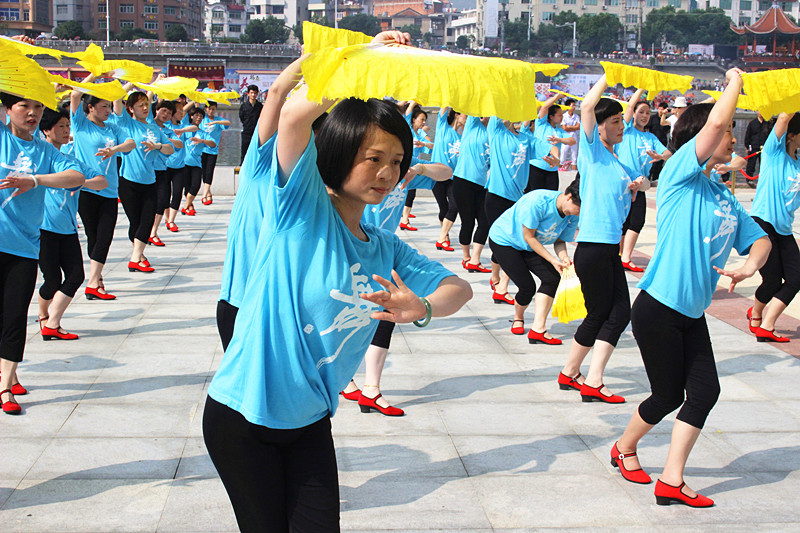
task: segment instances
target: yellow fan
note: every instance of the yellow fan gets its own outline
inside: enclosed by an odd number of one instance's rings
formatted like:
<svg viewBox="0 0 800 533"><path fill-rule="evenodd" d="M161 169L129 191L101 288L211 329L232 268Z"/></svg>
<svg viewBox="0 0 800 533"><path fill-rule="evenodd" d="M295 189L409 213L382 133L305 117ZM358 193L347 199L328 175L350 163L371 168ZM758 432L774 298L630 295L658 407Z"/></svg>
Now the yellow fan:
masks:
<svg viewBox="0 0 800 533"><path fill-rule="evenodd" d="M205 93L208 99L215 102L224 104L229 105L231 100L236 100L242 97L238 92L234 91L225 91L223 92L217 92Z"/></svg>
<svg viewBox="0 0 800 533"><path fill-rule="evenodd" d="M305 53L311 53L324 48L340 48L360 44L366 44L371 42L373 38L363 33L342 29L335 29L312 23L308 21L303 21L303 40Z"/></svg>
<svg viewBox="0 0 800 533"><path fill-rule="evenodd" d="M188 91L184 93L187 97L189 99L195 102L203 104L207 104L209 101L209 95L212 93L197 91Z"/></svg>
<svg viewBox="0 0 800 533"><path fill-rule="evenodd" d="M81 53L72 53L49 48L43 47L22 42L4 36L0 36L3 41L13 47L22 54L27 56L40 55L49 55L60 60L63 57L79 58Z"/></svg>
<svg viewBox="0 0 800 533"><path fill-rule="evenodd" d="M602 61L601 64L605 70L607 82L610 87L621 84L625 87L634 87L647 90L649 92L669 91L676 90L683 93L691 89L692 76L685 76L666 73L644 68Z"/></svg>
<svg viewBox="0 0 800 533"><path fill-rule="evenodd" d="M583 97L576 96L566 92L554 89L551 89L551 92L558 93L578 101L582 101Z"/></svg>
<svg viewBox="0 0 800 533"><path fill-rule="evenodd" d="M50 79L52 83L59 84L71 87L82 93L88 94L104 100L114 101L125 97L127 93L123 88L119 81L113 80L107 83L85 83L72 80L57 75L49 74Z"/></svg>
<svg viewBox="0 0 800 533"><path fill-rule="evenodd" d="M752 100L748 95L740 94L738 98L737 105L738 108L748 110L755 111L758 109L753 105ZM702 90L702 92L715 99L713 100L718 100L722 93L721 91Z"/></svg>
<svg viewBox="0 0 800 533"><path fill-rule="evenodd" d="M196 90L198 84L198 80L193 78L179 77L169 77L154 81L152 84L133 82L137 87L146 91L151 91L159 96L168 99L175 99L181 94L185 94Z"/></svg>
<svg viewBox="0 0 800 533"><path fill-rule="evenodd" d="M302 72L309 88L308 97L318 102L323 98L336 99L354 96L363 99L389 96L401 100L413 100L423 106L450 107L472 116L495 116L513 121L527 120L536 115L538 105L534 93L536 67L532 64L510 59L479 57L433 51L399 45L368 44L317 50L302 63Z"/></svg>
<svg viewBox="0 0 800 533"><path fill-rule="evenodd" d="M148 83L153 79L153 68L136 61L128 60L105 60L101 47L91 43L84 52L77 54L80 59L77 63L96 77L102 74L107 73L113 77L122 79L133 82Z"/></svg>
<svg viewBox="0 0 800 533"><path fill-rule="evenodd" d="M556 75L562 70L568 68L568 65L564 64L552 63L532 63L532 65L537 72L540 72L547 76L551 77Z"/></svg>
<svg viewBox="0 0 800 533"><path fill-rule="evenodd" d="M35 100L52 109L56 109L58 103L56 99L55 90L49 78L49 74L33 60L25 56L14 46L7 44L8 40L0 39L0 91L9 93L23 98Z"/></svg>
<svg viewBox="0 0 800 533"><path fill-rule="evenodd" d="M552 309L552 316L561 322L567 323L573 320L578 320L586 317L587 312L580 282L574 269L574 265L562 270L562 277L554 297Z"/></svg>
<svg viewBox="0 0 800 533"><path fill-rule="evenodd" d="M793 113L800 110L800 69L794 68L792 69L781 69L752 73L742 74L744 91L750 98L751 105L760 112L766 119L782 112Z"/></svg>

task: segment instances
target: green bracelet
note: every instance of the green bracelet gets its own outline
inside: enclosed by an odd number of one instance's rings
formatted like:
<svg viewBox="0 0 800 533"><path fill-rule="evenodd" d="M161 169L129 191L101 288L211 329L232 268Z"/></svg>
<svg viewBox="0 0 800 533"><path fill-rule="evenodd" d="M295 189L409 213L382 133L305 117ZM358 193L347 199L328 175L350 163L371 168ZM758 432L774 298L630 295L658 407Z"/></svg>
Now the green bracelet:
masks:
<svg viewBox="0 0 800 533"><path fill-rule="evenodd" d="M432 315L432 309L430 304L428 300L424 297L420 297L420 299L426 308L426 315L424 319L420 322L419 320L413 322L414 325L418 327L426 327L430 323Z"/></svg>

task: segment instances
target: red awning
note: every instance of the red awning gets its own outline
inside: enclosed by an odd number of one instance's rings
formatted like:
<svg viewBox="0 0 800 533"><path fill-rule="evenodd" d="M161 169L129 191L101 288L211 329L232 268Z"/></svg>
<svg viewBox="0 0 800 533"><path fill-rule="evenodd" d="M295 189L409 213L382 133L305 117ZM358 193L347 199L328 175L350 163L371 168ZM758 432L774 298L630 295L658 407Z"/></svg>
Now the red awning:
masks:
<svg viewBox="0 0 800 533"><path fill-rule="evenodd" d="M190 78L194 78L200 81L224 81L225 75L225 65L200 66L188 65L179 65L169 64L168 76L180 76Z"/></svg>
<svg viewBox="0 0 800 533"><path fill-rule="evenodd" d="M742 35L746 33L759 34L759 35L775 33L782 34L800 34L800 27L793 23L777 5L773 3L773 6L757 21L753 24L736 27L731 22L731 29L736 33Z"/></svg>

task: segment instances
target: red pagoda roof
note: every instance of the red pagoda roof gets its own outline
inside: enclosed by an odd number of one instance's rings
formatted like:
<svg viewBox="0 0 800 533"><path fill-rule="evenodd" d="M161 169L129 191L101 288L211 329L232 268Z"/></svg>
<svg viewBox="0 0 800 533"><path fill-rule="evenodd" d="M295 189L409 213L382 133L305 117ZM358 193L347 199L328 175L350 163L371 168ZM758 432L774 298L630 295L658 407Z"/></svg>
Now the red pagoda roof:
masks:
<svg viewBox="0 0 800 533"><path fill-rule="evenodd" d="M778 7L775 1L772 6L755 24L736 27L731 21L731 30L738 34L742 35L746 33L759 34L768 34L772 33L785 34L800 34L800 27L791 21L782 10Z"/></svg>

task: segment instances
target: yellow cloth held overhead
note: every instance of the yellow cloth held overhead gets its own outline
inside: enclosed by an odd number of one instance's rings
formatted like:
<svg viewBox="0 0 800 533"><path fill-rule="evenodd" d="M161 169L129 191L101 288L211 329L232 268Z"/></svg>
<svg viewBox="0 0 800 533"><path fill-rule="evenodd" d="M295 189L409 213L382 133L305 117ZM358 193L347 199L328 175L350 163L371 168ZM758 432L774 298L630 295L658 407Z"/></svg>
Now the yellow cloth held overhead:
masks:
<svg viewBox="0 0 800 533"><path fill-rule="evenodd" d="M112 101L123 98L127 95L120 82L116 80L106 83L85 83L67 79L58 75L48 74L52 83L64 85L72 88L82 93L88 94L104 100Z"/></svg>
<svg viewBox="0 0 800 533"><path fill-rule="evenodd" d="M133 82L137 87L145 91L151 91L157 95L166 99L175 99L181 94L197 90L198 79L174 76L161 79L155 81L151 84Z"/></svg>
<svg viewBox="0 0 800 533"><path fill-rule="evenodd" d="M738 98L737 104L737 108L754 111L758 109L753 106L752 99L748 95L740 94ZM713 100L718 100L722 93L721 91L702 90L702 92L715 99Z"/></svg>
<svg viewBox="0 0 800 533"><path fill-rule="evenodd" d="M64 57L79 58L81 57L80 52L76 53L67 52L26 43L4 36L0 36L2 40L16 49L22 54L27 56L40 55L49 55L59 60Z"/></svg>
<svg viewBox="0 0 800 533"><path fill-rule="evenodd" d="M542 73L547 76L551 77L556 75L562 70L567 69L569 65L557 63L532 63L535 70Z"/></svg>
<svg viewBox="0 0 800 533"><path fill-rule="evenodd" d="M335 29L312 23L308 21L303 21L303 33L304 53L311 53L324 48L340 48L360 44L366 44L371 42L373 38L363 33L342 29Z"/></svg>
<svg viewBox="0 0 800 533"><path fill-rule="evenodd" d="M603 61L600 61L605 71L607 81L610 88L620 83L625 87L634 87L652 92L677 90L683 93L691 89L692 76L685 76L666 73L644 68Z"/></svg>
<svg viewBox="0 0 800 533"><path fill-rule="evenodd" d="M153 79L153 68L142 63L130 60L105 60L104 55L100 47L93 43L91 43L84 52L78 54L81 60L76 63L97 77L105 73L109 74L113 77L133 82L148 83Z"/></svg>
<svg viewBox="0 0 800 533"><path fill-rule="evenodd" d="M22 54L19 49L9 44L7 39L0 39L0 91L9 93L23 98L35 100L52 109L56 109L58 103L56 99L55 89L49 78L49 74L33 60Z"/></svg>
<svg viewBox="0 0 800 533"><path fill-rule="evenodd" d="M423 106L449 107L472 116L494 116L513 121L528 120L536 116L538 105L534 92L536 65L516 60L470 56L426 50L400 45L367 44L338 48L324 48L312 53L302 64L303 75L308 86L308 99L315 101L353 97L364 99L389 96L401 100L412 100Z"/></svg>
<svg viewBox="0 0 800 533"><path fill-rule="evenodd" d="M566 92L554 89L551 89L551 92L558 93L578 101L582 101L583 97L576 96Z"/></svg>
<svg viewBox="0 0 800 533"><path fill-rule="evenodd" d="M742 74L744 93L749 96L751 105L767 119L783 112L792 113L800 111L800 69L792 68Z"/></svg>

